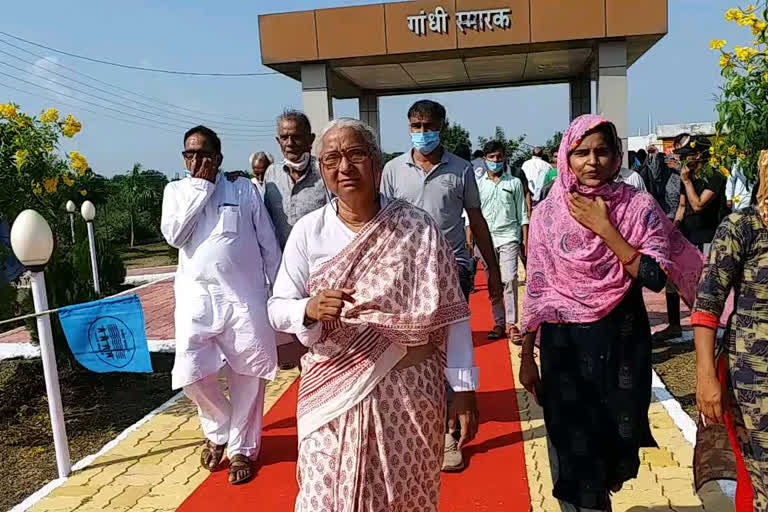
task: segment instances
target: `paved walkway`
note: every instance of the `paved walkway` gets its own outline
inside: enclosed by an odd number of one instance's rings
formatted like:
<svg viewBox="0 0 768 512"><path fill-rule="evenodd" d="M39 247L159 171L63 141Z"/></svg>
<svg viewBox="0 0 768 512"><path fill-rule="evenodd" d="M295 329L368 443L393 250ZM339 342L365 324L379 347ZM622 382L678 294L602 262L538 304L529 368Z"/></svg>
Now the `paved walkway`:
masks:
<svg viewBox="0 0 768 512"><path fill-rule="evenodd" d="M89 512L99 510L122 512L160 512L176 510L208 477L209 473L199 467L199 451L202 437L195 409L186 398L181 398L173 405L136 429L84 469L76 472L65 482L33 506L32 511L64 511ZM716 484L710 484L699 496L694 492L691 467L693 448L685 439L662 404L656 401L651 405L650 416L654 436L660 448L643 450L640 475L615 495L613 502L615 512L702 512L730 512L734 508ZM545 429L541 410L530 395L516 383L515 390L519 409L529 491L531 502L517 510L544 512L560 510L551 495L552 487ZM170 283L160 283L148 288L142 298L146 313L148 331L172 337L172 292ZM267 386L266 411L270 409L298 377L297 371L280 372L278 379ZM516 376L519 368L519 348L509 345L509 360ZM657 310L652 297L648 308ZM514 469L505 466L497 470L508 472ZM664 303L662 295L656 302ZM659 316L652 322L661 323Z"/></svg>

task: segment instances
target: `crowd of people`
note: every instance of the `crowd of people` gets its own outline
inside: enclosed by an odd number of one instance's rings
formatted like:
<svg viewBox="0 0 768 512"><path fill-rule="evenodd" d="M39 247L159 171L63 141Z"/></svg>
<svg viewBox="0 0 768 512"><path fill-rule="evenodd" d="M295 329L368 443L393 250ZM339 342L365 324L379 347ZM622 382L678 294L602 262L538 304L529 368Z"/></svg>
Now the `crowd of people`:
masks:
<svg viewBox="0 0 768 512"><path fill-rule="evenodd" d="M537 147L521 169L512 169L505 141L491 140L472 156L466 147L451 153L439 140L447 118L443 105L421 99L406 114L412 148L385 164L375 131L358 119L334 119L316 137L307 115L291 109L278 118L276 136L282 155L257 152L248 157L253 178L219 171L223 158L220 139L201 125L185 133L183 156L189 176L168 185L163 199L162 233L180 253L175 288L176 358L172 382L195 402L205 437L199 463L213 472L228 458L230 484L250 482L260 447L265 383L281 368L301 368L297 408L298 450L296 511L437 511L441 473L464 469L463 448L477 435L479 414L475 396L480 370L475 366L468 303L479 262L485 270L494 326L486 337L521 345L520 381L542 406L547 429L555 496L567 511L610 511L610 496L638 474L640 447L655 445L649 423L652 343L680 335L680 299L695 311L698 403L708 424L726 423L740 474L740 496L758 511L768 510L763 479L768 473L768 416L764 415L768 377L763 320L768 280L762 269L768 257L768 188L757 193L758 207L750 206L748 181L737 169L728 180L706 171L707 141L702 137L679 136L674 150L683 162L676 166L655 146L624 161L622 142L612 121L592 114L575 119L554 154ZM652 337L642 289L667 292L669 327ZM715 337L731 291L737 304L723 344ZM527 272L522 311L519 307L518 268ZM218 383L227 378L228 399ZM760 167L768 173L768 156Z"/></svg>

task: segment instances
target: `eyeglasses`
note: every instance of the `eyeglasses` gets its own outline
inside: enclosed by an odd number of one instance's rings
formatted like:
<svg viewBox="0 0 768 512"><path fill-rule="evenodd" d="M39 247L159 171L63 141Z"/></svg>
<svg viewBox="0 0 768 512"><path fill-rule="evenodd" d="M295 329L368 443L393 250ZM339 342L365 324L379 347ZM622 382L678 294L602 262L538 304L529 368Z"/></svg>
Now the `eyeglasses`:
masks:
<svg viewBox="0 0 768 512"><path fill-rule="evenodd" d="M356 164L363 163L369 156L369 152L366 148L360 147L354 147L340 151L335 151L324 154L320 160L323 166L329 170L333 170L339 167L343 158L346 158L349 163Z"/></svg>
<svg viewBox="0 0 768 512"><path fill-rule="evenodd" d="M207 158L212 158L217 154L213 152L203 151L186 150L181 152L182 155L185 160L190 161L197 157L198 159Z"/></svg>

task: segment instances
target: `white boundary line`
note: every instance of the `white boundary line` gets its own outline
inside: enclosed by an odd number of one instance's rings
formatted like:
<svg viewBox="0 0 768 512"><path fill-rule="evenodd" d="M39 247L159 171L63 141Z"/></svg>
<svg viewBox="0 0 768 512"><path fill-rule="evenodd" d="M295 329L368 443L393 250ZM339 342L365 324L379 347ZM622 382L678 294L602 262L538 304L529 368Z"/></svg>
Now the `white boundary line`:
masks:
<svg viewBox="0 0 768 512"><path fill-rule="evenodd" d="M184 396L184 391L178 393L161 405L149 413L137 422L127 428L116 437L103 446L97 453L87 456L76 463L72 468L73 472L86 468L97 458L105 454L112 449L121 441L125 439L128 435L153 418L167 409ZM57 488L65 483L69 477L58 478L49 482L40 489L25 499L24 501L10 509L8 512L24 512L26 511Z"/></svg>
<svg viewBox="0 0 768 512"><path fill-rule="evenodd" d="M39 346L26 342L13 342L9 343L0 343L0 361L7 359L18 358L31 359L40 357L40 351ZM169 339L167 340L148 340L148 348L151 353L175 353L175 339Z"/></svg>

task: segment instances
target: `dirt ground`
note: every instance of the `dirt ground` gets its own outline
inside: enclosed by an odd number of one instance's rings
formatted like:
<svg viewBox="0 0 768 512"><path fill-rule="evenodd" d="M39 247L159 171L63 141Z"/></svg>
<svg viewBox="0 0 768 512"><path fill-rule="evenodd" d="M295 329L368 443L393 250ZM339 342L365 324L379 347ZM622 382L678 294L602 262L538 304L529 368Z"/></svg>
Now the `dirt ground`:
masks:
<svg viewBox="0 0 768 512"><path fill-rule="evenodd" d="M653 351L653 364L654 368L672 395L678 400L685 411L696 421L697 417L695 394L695 355L693 341L669 343L655 343Z"/></svg>
<svg viewBox="0 0 768 512"><path fill-rule="evenodd" d="M61 371L61 391L72 463L95 452L126 428L140 419L175 394L171 389L170 374L173 362L173 354L152 354L153 374L130 374L126 373L98 374L85 371ZM18 503L57 476L54 450L41 363L39 360L5 360L0 362L0 424L0 500L0 510L6 510Z"/></svg>

